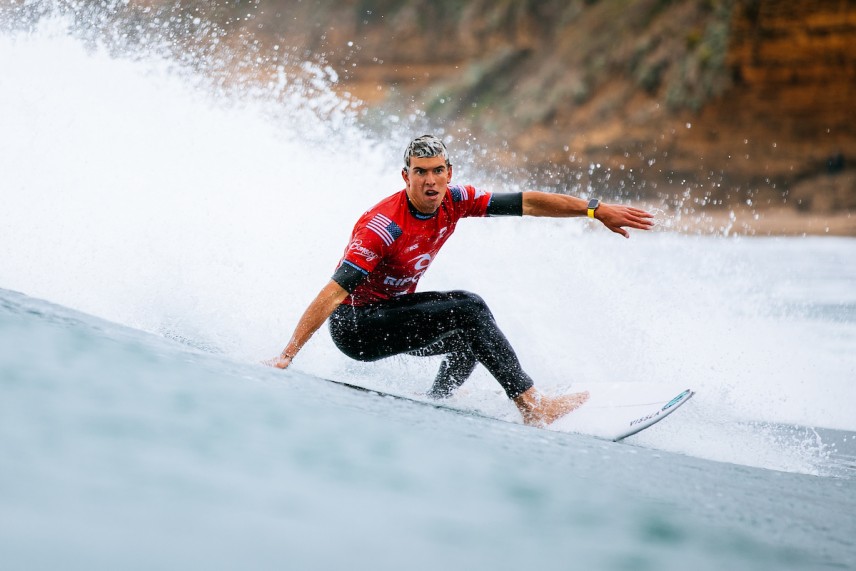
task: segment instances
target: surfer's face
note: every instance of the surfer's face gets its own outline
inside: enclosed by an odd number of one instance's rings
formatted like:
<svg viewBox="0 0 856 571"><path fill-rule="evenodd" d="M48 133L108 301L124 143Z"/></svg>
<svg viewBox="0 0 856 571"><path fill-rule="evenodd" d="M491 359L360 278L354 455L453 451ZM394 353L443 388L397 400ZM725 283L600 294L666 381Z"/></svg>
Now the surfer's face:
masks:
<svg viewBox="0 0 856 571"><path fill-rule="evenodd" d="M401 173L406 183L406 189L408 197L415 208L423 214L431 214L438 209L447 191L452 174L452 167L446 163L446 159L441 156L425 158L411 158L409 169L405 168Z"/></svg>

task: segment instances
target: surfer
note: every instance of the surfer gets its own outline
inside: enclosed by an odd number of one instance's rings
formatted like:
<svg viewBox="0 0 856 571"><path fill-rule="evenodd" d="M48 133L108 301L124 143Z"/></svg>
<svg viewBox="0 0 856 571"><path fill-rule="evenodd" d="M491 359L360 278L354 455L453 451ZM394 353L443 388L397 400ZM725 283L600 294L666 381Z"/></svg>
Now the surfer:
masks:
<svg viewBox="0 0 856 571"><path fill-rule="evenodd" d="M303 346L328 318L332 340L343 353L360 361L373 361L393 355L445 356L429 394L436 399L450 396L470 375L478 362L483 364L517 406L526 424L547 425L587 401L588 392L550 397L537 391L482 298L466 291L434 292L414 292L418 282L462 217L509 216L574 217L588 216L598 220L612 231L629 238L626 228L646 230L653 226L652 215L640 209L545 192L492 193L467 185L451 185L453 168L443 141L433 135L416 137L405 149L403 175L405 188L375 205L357 221L343 256L332 277L299 319L292 337L280 355L264 363L285 370Z"/></svg>

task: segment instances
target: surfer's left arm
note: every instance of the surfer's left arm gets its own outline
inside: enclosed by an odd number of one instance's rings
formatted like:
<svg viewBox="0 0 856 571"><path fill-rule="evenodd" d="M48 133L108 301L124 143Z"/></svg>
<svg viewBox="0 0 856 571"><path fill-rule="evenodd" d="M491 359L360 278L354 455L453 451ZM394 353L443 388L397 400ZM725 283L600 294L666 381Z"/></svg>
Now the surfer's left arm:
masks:
<svg viewBox="0 0 856 571"><path fill-rule="evenodd" d="M263 363L267 365L283 369L287 368L298 352L349 294L337 281L330 280L310 304L300 319L290 340L280 355Z"/></svg>
<svg viewBox="0 0 856 571"><path fill-rule="evenodd" d="M525 191L523 195L523 215L543 217L582 217L587 215L588 201L572 196L536 191ZM594 217L612 231L629 239L629 234L625 228L632 228L642 230L649 230L653 225L653 215L641 209L629 206L601 203L594 211Z"/></svg>

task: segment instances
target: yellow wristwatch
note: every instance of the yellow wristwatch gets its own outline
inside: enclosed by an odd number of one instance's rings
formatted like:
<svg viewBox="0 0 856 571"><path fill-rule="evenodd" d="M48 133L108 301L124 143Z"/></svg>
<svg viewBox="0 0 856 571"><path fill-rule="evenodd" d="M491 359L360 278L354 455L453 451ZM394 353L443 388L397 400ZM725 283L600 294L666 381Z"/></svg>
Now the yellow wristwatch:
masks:
<svg viewBox="0 0 856 571"><path fill-rule="evenodd" d="M600 202L598 198L593 198L588 202L587 209L587 216L590 218L594 218L595 214L595 210L600 206Z"/></svg>

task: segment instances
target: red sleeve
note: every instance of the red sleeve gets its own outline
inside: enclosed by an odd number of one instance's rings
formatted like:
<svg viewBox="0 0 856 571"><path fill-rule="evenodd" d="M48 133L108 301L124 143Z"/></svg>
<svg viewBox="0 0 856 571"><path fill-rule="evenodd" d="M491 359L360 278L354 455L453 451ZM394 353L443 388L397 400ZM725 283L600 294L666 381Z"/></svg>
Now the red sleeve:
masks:
<svg viewBox="0 0 856 571"><path fill-rule="evenodd" d="M388 246L385 242L383 236L367 225L371 220L360 219L354 229L351 239L346 248L342 263L347 263L361 270L367 274L374 270L388 250Z"/></svg>
<svg viewBox="0 0 856 571"><path fill-rule="evenodd" d="M454 202L456 202L461 210L461 217L482 217L486 216L488 206L491 200L491 193L476 188L470 185L458 185L449 188Z"/></svg>

